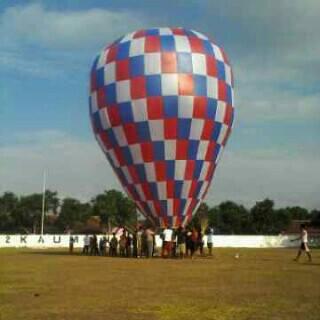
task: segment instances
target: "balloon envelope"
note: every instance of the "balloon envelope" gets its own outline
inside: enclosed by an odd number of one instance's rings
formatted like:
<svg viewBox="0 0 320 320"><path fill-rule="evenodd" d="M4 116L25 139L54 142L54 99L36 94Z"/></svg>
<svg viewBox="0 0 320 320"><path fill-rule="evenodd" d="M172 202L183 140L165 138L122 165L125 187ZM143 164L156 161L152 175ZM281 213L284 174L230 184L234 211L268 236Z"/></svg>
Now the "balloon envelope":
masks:
<svg viewBox="0 0 320 320"><path fill-rule="evenodd" d="M92 66L90 84L90 113L93 130L96 138L126 192L134 201L144 215L158 224L173 227L189 222L196 208L204 197L210 185L218 160L230 134L233 121L233 78L231 68L223 49L198 32L181 28L159 28L137 31L122 37L102 50L96 58Z"/></svg>

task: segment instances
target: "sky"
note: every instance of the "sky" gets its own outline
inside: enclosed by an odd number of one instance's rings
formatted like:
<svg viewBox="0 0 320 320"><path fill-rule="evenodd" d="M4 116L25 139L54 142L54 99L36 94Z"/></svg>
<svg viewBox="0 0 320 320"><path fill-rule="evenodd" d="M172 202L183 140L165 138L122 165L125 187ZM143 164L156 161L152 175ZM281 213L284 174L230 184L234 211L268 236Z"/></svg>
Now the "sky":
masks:
<svg viewBox="0 0 320 320"><path fill-rule="evenodd" d="M235 101L236 115L234 129L218 167L206 200L212 206L228 199L249 206L268 197L274 200L277 206L304 206L310 209L320 208L320 75L320 2L316 0L281 0L259 1L250 0L198 1L54 1L11 1L1 0L0 5L0 194L9 190L21 195L41 191L43 170L48 170L47 185L51 190L57 190L62 197L71 196L86 201L106 189L122 189L93 136L88 115L88 93L89 71L94 58L101 48L123 35L138 29L154 27L179 26L196 30L213 39L225 49L231 61L235 79Z"/></svg>

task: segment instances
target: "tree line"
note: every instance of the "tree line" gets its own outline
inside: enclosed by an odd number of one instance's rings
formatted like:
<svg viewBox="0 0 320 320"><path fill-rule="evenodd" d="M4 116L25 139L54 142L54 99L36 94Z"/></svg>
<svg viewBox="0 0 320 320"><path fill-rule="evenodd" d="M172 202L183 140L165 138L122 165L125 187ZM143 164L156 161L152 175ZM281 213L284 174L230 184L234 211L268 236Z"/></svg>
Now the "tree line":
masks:
<svg viewBox="0 0 320 320"><path fill-rule="evenodd" d="M45 233L63 233L69 230L81 233L89 231L94 232L109 231L112 227L123 226L130 228L135 228L139 215L133 202L121 192L116 190L107 190L86 202L82 202L77 199L69 197L60 199L56 191L46 190L45 195ZM251 209L231 201L225 201L216 206L211 207L204 203L200 205L193 219L190 224L197 227L214 226L216 234L249 234L256 235L260 234L269 235L278 234L286 229L290 224L292 220L310 220L312 225L320 227L320 210L308 210L300 206L280 208L275 208L273 200L267 199L257 202ZM12 192L5 192L0 197L0 233L39 233L41 228L42 198L42 193L19 196Z"/></svg>

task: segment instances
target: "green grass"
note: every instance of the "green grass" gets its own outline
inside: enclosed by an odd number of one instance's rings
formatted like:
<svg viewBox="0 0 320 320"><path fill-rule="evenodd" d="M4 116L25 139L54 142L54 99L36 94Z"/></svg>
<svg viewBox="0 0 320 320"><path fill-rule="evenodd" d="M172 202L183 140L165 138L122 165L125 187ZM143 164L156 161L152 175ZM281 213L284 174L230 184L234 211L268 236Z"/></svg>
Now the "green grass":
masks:
<svg viewBox="0 0 320 320"><path fill-rule="evenodd" d="M1 249L0 254L0 320L67 319L87 320L106 319L110 320L133 319L185 320L194 319L204 320L209 319L224 320L228 319L247 320L274 319L285 320L289 319L320 320L320 250L313 250L314 261L311 265L303 258L299 264L292 261L296 250L288 249L216 249L214 258L198 258L194 260L130 259L99 257L88 257L77 254L71 256L62 251ZM237 251L240 255L239 259L233 258Z"/></svg>

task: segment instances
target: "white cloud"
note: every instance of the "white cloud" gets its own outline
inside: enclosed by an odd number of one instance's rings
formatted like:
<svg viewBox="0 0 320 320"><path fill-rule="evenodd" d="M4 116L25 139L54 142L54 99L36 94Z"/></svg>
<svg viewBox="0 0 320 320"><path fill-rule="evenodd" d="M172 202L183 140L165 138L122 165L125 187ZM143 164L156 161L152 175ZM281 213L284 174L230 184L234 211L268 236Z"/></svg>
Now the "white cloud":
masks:
<svg viewBox="0 0 320 320"><path fill-rule="evenodd" d="M110 166L94 140L84 141L74 138L62 132L54 131L45 131L29 134L29 137L17 136L15 145L1 147L0 193L9 190L22 194L34 192L41 192L42 184L42 174L44 169L48 169L48 187L59 192L63 196L73 196L83 200L87 200L105 189L115 188L122 190ZM211 205L230 199L250 206L256 201L268 197L275 200L278 206L287 206L299 205L312 208L320 206L318 191L320 187L320 181L318 171L320 156L309 153L294 154L284 153L277 150L266 150L250 152L246 151L231 151L227 148L217 169L212 186L208 193L206 201Z"/></svg>
<svg viewBox="0 0 320 320"><path fill-rule="evenodd" d="M5 38L8 42L16 40L18 42L40 45L44 47L69 49L86 48L93 46L98 46L96 50L118 37L138 27L142 22L142 18L127 12L116 12L103 9L92 9L84 11L58 11L48 10L39 4L30 4L32 5L18 6L7 8L0 18L1 37Z"/></svg>
<svg viewBox="0 0 320 320"><path fill-rule="evenodd" d="M239 121L249 119L272 120L276 119L307 120L320 118L320 97L318 88L320 64L320 44L319 40L320 18L320 2L316 0L310 0L304 1L292 0L255 1L247 0L237 1L227 0L222 5L213 1L206 3L208 15L214 12L225 24L221 23L221 27L216 30L221 33L220 39L225 45L234 67L235 85L236 98L235 103L238 108ZM204 29L213 30L211 25L206 26L204 21Z"/></svg>
<svg viewBox="0 0 320 320"><path fill-rule="evenodd" d="M298 94L293 91L278 90L271 87L264 87L261 83L261 87L260 91L256 86L247 85L249 86L239 85L239 89L236 93L235 103L237 110L237 116L236 121L242 122L253 121L271 121L275 120L280 121L288 121L297 120L301 121L316 120L320 121L320 93L308 94Z"/></svg>
<svg viewBox="0 0 320 320"><path fill-rule="evenodd" d="M9 69L15 72L22 72L25 74L33 76L40 78L57 77L61 77L65 75L65 69L61 67L61 62L60 64L55 60L42 58L34 59L26 59L25 55L22 52L6 50L2 50L0 54L0 66L4 68Z"/></svg>
<svg viewBox="0 0 320 320"><path fill-rule="evenodd" d="M53 190L58 190L61 196L73 196L83 200L87 200L92 196L106 189L113 188L121 188L118 182L114 177L112 170L93 138L89 141L82 141L59 131L44 131L15 136L16 140L14 144L0 148L1 158L0 183L0 192L11 190L22 194L34 192L41 192L42 179L43 169L48 170L48 187Z"/></svg>
<svg viewBox="0 0 320 320"><path fill-rule="evenodd" d="M223 156L223 158L216 171L213 184L207 195L209 202L217 204L222 201L227 199L242 203L247 206L252 206L257 201L263 200L267 197L274 200L277 206L293 206L300 205L311 209L320 207L320 202L318 192L320 188L319 169L320 158L319 154L285 154L280 150L276 150L256 151L252 152L244 150L243 152L234 152L226 150Z"/></svg>
<svg viewBox="0 0 320 320"><path fill-rule="evenodd" d="M209 1L206 6L227 22L231 21L240 28L230 38L230 55L234 54L233 60L236 87L235 92L236 96L235 104L238 109L239 121L251 119L280 119L301 119L306 120L320 117L318 105L320 98L318 93L309 93L303 91L317 85L320 65L320 43L317 38L320 25L318 17L319 1L309 1L302 5L300 1L272 1L267 3L247 1L227 3L225 7ZM80 70L77 74L86 75L93 54L103 45L132 30L145 27L150 19L141 13L126 11L114 11L98 8L79 11L64 11L50 10L39 4L31 4L12 7L5 10L0 17L0 35L4 49L1 50L0 65L4 68L23 72L36 77L63 77L69 81L74 78L69 76L71 71ZM24 51L28 44L47 49L36 55ZM88 49L91 53L86 57L79 60L81 53L79 49ZM206 28L215 32L205 15ZM222 33L224 37L228 40L227 33ZM44 52L51 52L48 57ZM58 52L55 56L52 52Z"/></svg>

